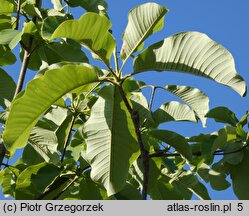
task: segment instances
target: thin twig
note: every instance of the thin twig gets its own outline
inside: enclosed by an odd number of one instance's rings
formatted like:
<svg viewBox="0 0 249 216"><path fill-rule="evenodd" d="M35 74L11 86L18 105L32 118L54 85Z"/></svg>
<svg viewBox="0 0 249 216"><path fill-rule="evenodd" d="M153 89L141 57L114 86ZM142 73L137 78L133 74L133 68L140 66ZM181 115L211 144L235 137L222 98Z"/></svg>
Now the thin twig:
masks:
<svg viewBox="0 0 249 216"><path fill-rule="evenodd" d="M119 85L119 90L122 98L130 114L135 128L135 132L138 140L139 147L141 152L141 156L143 164L143 182L142 195L142 199L145 200L147 199L148 190L149 172L149 154L147 150L145 149L141 134L140 127L139 116L137 112L133 110L128 101L124 92L121 85L120 87Z"/></svg>
<svg viewBox="0 0 249 216"><path fill-rule="evenodd" d="M114 55L114 60L116 73L119 78L120 78L121 74L119 71L119 67L117 53L117 49L116 47L113 53L114 53L113 57Z"/></svg>
<svg viewBox="0 0 249 216"><path fill-rule="evenodd" d="M61 164L63 161L65 156L66 150L68 146L70 140L71 134L74 124L77 115L74 114L70 124L70 128L65 140L65 142L63 148L63 152L61 158Z"/></svg>
<svg viewBox="0 0 249 216"><path fill-rule="evenodd" d="M20 16L21 4L21 0L18 0L17 5L17 10L16 23L15 30L18 30L19 26Z"/></svg>
<svg viewBox="0 0 249 216"><path fill-rule="evenodd" d="M29 61L30 59L30 55L29 51L25 50L24 53L23 61L19 77L17 85L15 92L14 98L16 97L18 93L22 90L27 70ZM32 39L33 38L29 39L32 40Z"/></svg>

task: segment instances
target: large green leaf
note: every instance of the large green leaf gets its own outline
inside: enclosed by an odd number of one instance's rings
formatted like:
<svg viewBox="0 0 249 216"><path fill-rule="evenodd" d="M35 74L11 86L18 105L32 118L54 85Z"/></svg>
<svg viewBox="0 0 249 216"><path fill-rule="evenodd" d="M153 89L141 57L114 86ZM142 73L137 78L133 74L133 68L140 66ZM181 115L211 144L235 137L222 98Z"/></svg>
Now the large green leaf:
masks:
<svg viewBox="0 0 249 216"><path fill-rule="evenodd" d="M239 164L235 166L232 167L231 172L232 183L234 192L239 199L241 199L248 200L249 198L249 192L248 194L249 186L248 182L249 176L248 168L249 160L249 152L247 148L245 151L244 149L244 156L243 161Z"/></svg>
<svg viewBox="0 0 249 216"><path fill-rule="evenodd" d="M4 109L6 107L5 100L6 98L9 101L11 101L13 98L15 91L16 85L12 78L2 69L0 67L0 107L1 105Z"/></svg>
<svg viewBox="0 0 249 216"><path fill-rule="evenodd" d="M120 55L123 60L125 60L134 52L138 49L138 46L141 50L140 44L141 45L145 39L155 32L161 30L164 24L164 22L163 17L168 10L167 9L167 8L162 6L155 3L146 3L134 8L129 12L128 19L128 24L124 32L123 37L123 43Z"/></svg>
<svg viewBox="0 0 249 216"><path fill-rule="evenodd" d="M175 95L181 99L189 105L200 119L201 120L204 127L205 127L206 123L206 119L205 116L209 109L209 98L201 91L199 89L187 86L168 85L163 88L164 89Z"/></svg>
<svg viewBox="0 0 249 216"><path fill-rule="evenodd" d="M230 87L240 94L242 96L246 96L246 84L242 77L237 74L233 57L224 47L210 39L207 35L197 32L182 32L174 35L150 46L135 58L134 63L134 73L139 73L145 71L177 71L205 77Z"/></svg>
<svg viewBox="0 0 249 216"><path fill-rule="evenodd" d="M21 97L14 101L9 114L3 136L4 142L6 146L9 151L13 151L17 148L20 148L24 146L27 140L32 129L35 125L41 116L47 111L50 106L68 92L75 91L85 85L98 81L97 69L85 63L85 66L81 65L66 65L60 68L47 71L44 76L39 78L35 79L28 83L25 93Z"/></svg>
<svg viewBox="0 0 249 216"><path fill-rule="evenodd" d="M150 135L157 139L158 139L166 143L175 148L176 152L177 151L183 156L187 159L190 160L192 159L192 152L190 146L184 137L174 132L166 130L154 130L150 132Z"/></svg>
<svg viewBox="0 0 249 216"><path fill-rule="evenodd" d="M62 23L55 31L52 36L52 38L58 38L62 37L69 38L82 42L80 43L87 48L103 60L107 64L109 65L110 58L114 50L115 46L115 41L112 35L110 34L109 29L111 27L111 23L105 16L101 16L95 13L87 13L81 16L79 20L69 20Z"/></svg>
<svg viewBox="0 0 249 216"><path fill-rule="evenodd" d="M226 107L217 107L209 111L206 115L207 116L205 117L212 118L217 122L227 123L233 126L236 126L239 121L234 113Z"/></svg>
<svg viewBox="0 0 249 216"><path fill-rule="evenodd" d="M153 117L156 125L157 126L162 123L172 121L187 121L196 122L195 114L194 113L187 105L180 103L176 101L173 101L166 103L163 105L152 114Z"/></svg>
<svg viewBox="0 0 249 216"><path fill-rule="evenodd" d="M136 138L135 131L131 117L122 99L117 87L109 86L103 89L99 94L99 98L92 108L91 115L84 127L84 131L86 136L87 150L87 158L92 167L91 178L95 181L102 183L106 189L109 196L119 192L125 186L129 168L134 161L138 156L138 146Z"/></svg>

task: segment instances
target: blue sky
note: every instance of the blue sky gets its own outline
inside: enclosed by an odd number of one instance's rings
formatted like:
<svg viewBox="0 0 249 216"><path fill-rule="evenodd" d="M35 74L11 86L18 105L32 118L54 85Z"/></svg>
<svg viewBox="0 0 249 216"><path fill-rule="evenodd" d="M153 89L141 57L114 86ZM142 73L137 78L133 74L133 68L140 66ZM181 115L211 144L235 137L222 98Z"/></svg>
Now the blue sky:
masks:
<svg viewBox="0 0 249 216"><path fill-rule="evenodd" d="M184 31L199 31L205 33L214 40L220 43L232 53L234 57L238 73L249 83L249 63L248 59L249 41L249 29L248 25L249 15L248 11L249 5L249 1L241 0L234 1L232 0L176 0L157 0L156 2L165 6L170 10L166 16L164 29L149 38L145 45L149 45L173 34ZM168 84L187 85L199 88L209 96L210 100L210 108L218 106L225 106L234 111L239 119L249 109L249 102L248 97L242 98L234 91L226 87L206 79L178 73L154 73L143 73L136 76L136 78L144 81L148 84L160 85L164 86ZM113 24L112 28L119 50L122 44L121 37L127 23L127 14L129 10L138 5L149 1L135 0L125 1L107 0L109 6L108 13ZM185 136L189 136L196 135L200 133L209 133L220 129L223 125L208 119L207 128L202 128L201 124L185 123L171 123L163 126L163 127L177 132ZM219 192L211 190L208 185L212 199L236 199L231 190L223 191ZM169 95L164 92L159 91L155 99L154 110L166 101L177 100L173 96ZM13 66L4 67L13 77L16 81L20 68L20 61ZM124 68L126 72L130 73L132 69L132 61L128 61L128 66ZM35 74L33 71L28 71L26 81L32 79ZM77 19L84 11L80 9L70 11L76 14ZM149 91L145 91L145 95L149 95ZM3 199L2 195L0 193L0 199Z"/></svg>

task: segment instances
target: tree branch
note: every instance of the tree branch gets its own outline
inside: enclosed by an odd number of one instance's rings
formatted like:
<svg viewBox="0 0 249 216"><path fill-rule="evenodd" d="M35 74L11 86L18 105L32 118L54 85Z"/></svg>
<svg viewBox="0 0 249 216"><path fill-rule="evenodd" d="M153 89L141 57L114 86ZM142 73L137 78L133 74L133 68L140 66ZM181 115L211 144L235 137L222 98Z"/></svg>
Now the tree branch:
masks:
<svg viewBox="0 0 249 216"><path fill-rule="evenodd" d="M158 151L152 154L149 154L149 158L162 157L174 157L181 156L181 154L177 153L168 153L163 150L162 151ZM214 156L217 155L225 155L234 154L240 152L247 147L249 146L247 145L246 145L241 148L233 151L228 152L224 152L220 150L215 151L213 154ZM192 155L195 156L200 156L203 154L199 151L195 152L193 152Z"/></svg>
<svg viewBox="0 0 249 216"><path fill-rule="evenodd" d="M143 164L143 181L142 196L143 200L146 200L147 198L148 189L149 171L149 159L150 159L148 151L145 149L141 134L140 127L139 116L137 112L133 110L128 101L124 92L121 85L120 87L119 85L119 90L122 98L131 116L135 129L136 134L138 141L139 146L141 154L141 156Z"/></svg>

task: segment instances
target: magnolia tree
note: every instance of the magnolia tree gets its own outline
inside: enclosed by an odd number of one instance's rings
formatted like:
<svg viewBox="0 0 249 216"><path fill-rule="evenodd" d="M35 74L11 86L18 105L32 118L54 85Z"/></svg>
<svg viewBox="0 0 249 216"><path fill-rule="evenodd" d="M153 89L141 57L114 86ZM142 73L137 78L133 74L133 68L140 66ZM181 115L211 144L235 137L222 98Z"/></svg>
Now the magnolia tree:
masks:
<svg viewBox="0 0 249 216"><path fill-rule="evenodd" d="M116 43L111 30L111 22L106 12L107 4L101 0L72 0L68 1L52 0L54 8L43 8L39 0L22 1L18 0L0 0L0 66L13 64L17 59L11 50L19 44L22 63L17 86L5 70L0 69L0 104L2 108L0 119L3 126L1 138L0 160L1 164L0 179L3 194L18 199L183 199L191 199L193 193L201 199L210 199L208 191L202 181L209 182L214 190L224 190L231 186L226 177L231 176L234 193L241 199L249 199L248 168L249 163L248 134L244 129L247 124L248 112L241 120L237 119L234 113L225 107L218 107L209 111L209 99L203 92L190 86L169 85L165 86L154 86L135 79L134 75L140 73L176 71L204 77L227 86L244 97L246 93L246 85L242 77L236 72L233 57L225 48L200 32L183 32L171 36L144 48L144 41L150 36L163 28L167 7L154 3L146 3L133 8L128 15L128 23L122 37L123 45L120 51L116 49ZM160 129L160 124L171 121L201 121L204 127L208 117L230 125L212 134L201 134L188 139L173 131ZM157 89L162 89L178 97L181 101L162 102L162 106L152 111L153 101ZM87 11L76 21L68 11L68 7L82 7ZM37 71L36 77L23 87L23 82L27 69ZM13 164L9 164L5 158L12 158L18 148L22 148L22 156ZM133 69L131 73L124 72L128 58L133 58ZM152 93L148 103L142 92L141 88L152 88ZM98 67L96 61L102 61L105 68ZM214 160L216 155L223 155L220 160ZM89 64L89 57L95 64Z"/></svg>

